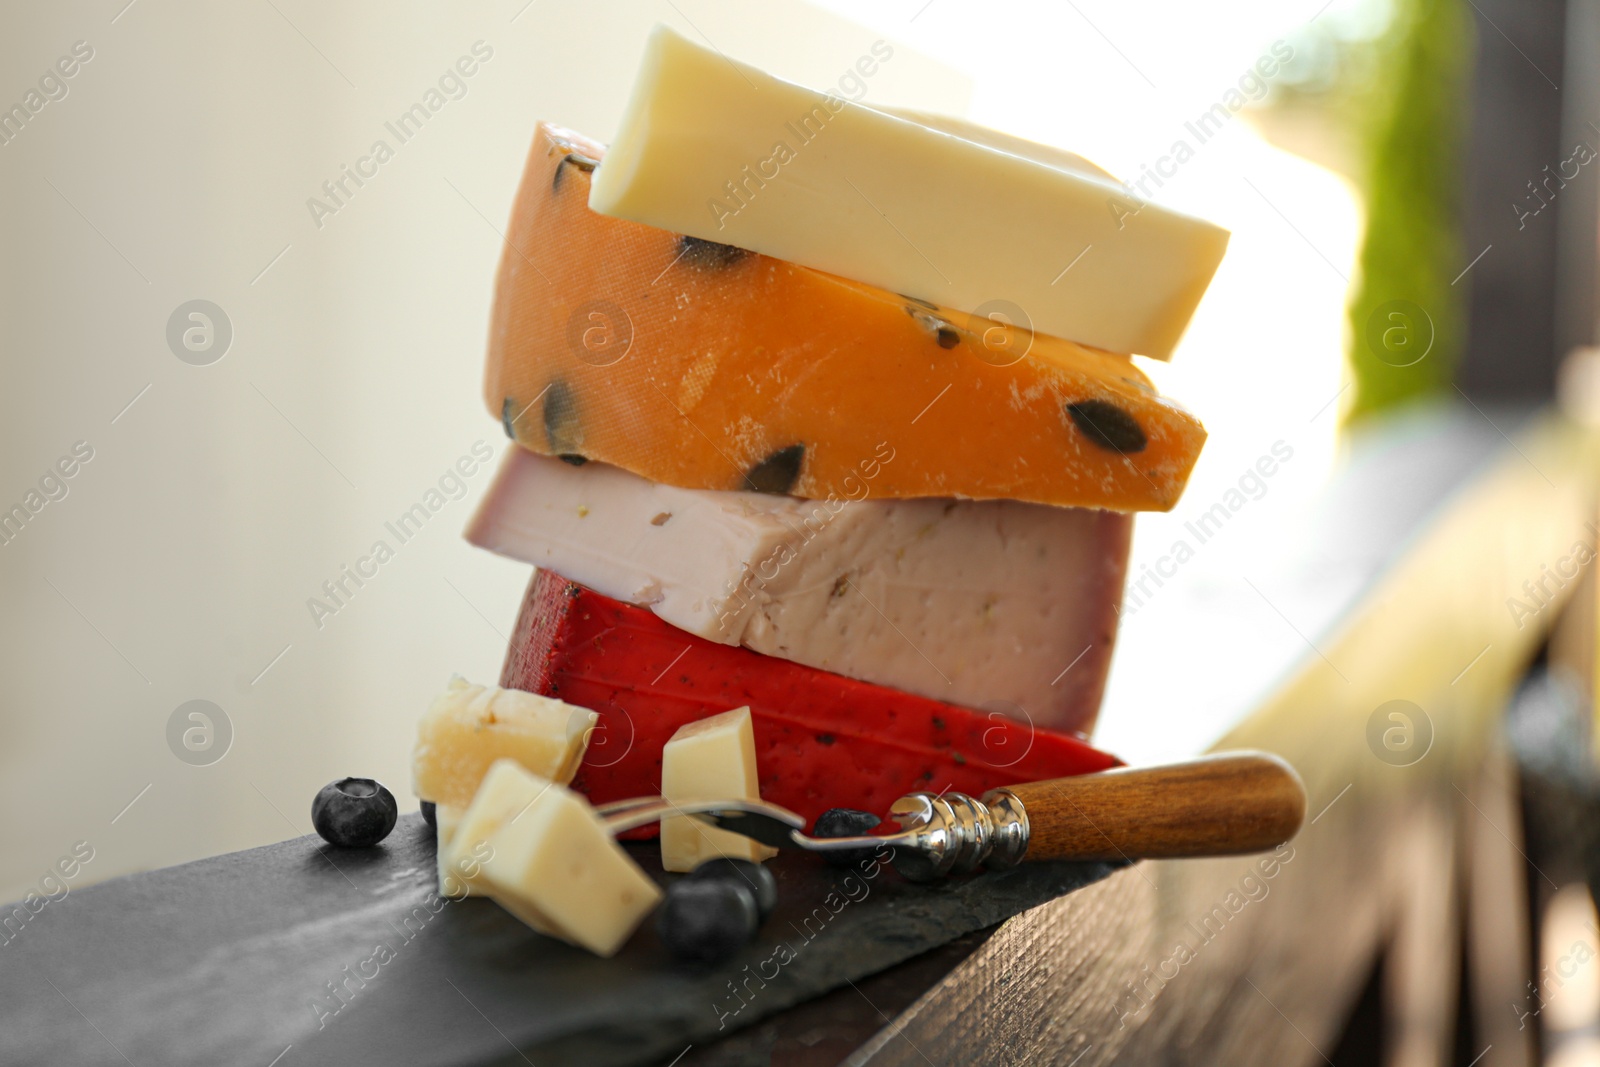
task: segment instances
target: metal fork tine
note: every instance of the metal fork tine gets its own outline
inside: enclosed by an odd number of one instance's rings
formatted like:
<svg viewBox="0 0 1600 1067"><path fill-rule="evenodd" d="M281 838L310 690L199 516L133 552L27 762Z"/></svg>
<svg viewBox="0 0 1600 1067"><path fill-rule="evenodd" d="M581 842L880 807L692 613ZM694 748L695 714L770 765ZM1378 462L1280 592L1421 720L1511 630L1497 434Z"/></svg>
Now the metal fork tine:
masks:
<svg viewBox="0 0 1600 1067"><path fill-rule="evenodd" d="M613 836L669 817L682 816L697 818L712 826L742 835L770 847L825 852L893 845L914 845L915 834L907 831L893 834L826 838L815 838L804 833L805 821L801 816L781 806L759 799L742 798L673 802L661 797L638 797L609 802L595 807Z"/></svg>
<svg viewBox="0 0 1600 1067"><path fill-rule="evenodd" d="M757 819L767 824L762 831L767 837L783 838L786 843L777 847L797 847L787 840L787 834L805 828L805 821L797 814L781 806L757 799L733 798L674 802L661 797L641 797L611 802L595 808L605 822L609 831L614 835L674 816L680 815L698 817L716 813L740 813L751 818L751 828ZM715 825L716 819L702 819ZM744 833L743 828L734 831Z"/></svg>

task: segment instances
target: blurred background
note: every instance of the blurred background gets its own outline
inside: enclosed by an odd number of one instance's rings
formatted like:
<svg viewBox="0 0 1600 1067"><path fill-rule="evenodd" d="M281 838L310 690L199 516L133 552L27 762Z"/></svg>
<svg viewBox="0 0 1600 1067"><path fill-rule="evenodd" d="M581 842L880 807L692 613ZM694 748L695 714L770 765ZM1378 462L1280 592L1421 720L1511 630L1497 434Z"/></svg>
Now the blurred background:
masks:
<svg viewBox="0 0 1600 1067"><path fill-rule="evenodd" d="M407 808L412 723L451 674L496 678L529 568L469 548L458 535L490 475L478 472L334 616L316 619L307 603L469 453L507 443L478 396L487 315L511 199L538 119L610 138L648 29L658 21L802 84L827 85L877 38L897 47L863 101L947 112L1079 152L1124 178L1137 178L1184 140L1196 149L1153 198L1231 229L1231 248L1175 359L1145 369L1207 424L1211 437L1180 507L1138 522L1135 577L1278 442L1293 456L1157 595L1130 603L1097 743L1134 762L1187 755L1217 740L1211 708L1246 706L1266 692L1305 640L1236 579L1300 520L1374 419L1403 436L1408 419L1446 401L1510 434L1526 405L1553 397L1563 360L1594 341L1596 5L1435 0L1156 0L819 2L475 0L447 5L271 0L63 0L0 12L0 108L0 178L9 209L0 218L0 513L22 504L30 517L1 536L0 897L17 898L80 839L94 845L85 883L310 832L308 802L322 782L351 773L388 781ZM479 60L422 130L330 213L308 205L465 55ZM1299 592L1336 613L1343 588L1334 559ZM1205 680L1182 707L1164 699L1163 671ZM1230 118L1202 144L1188 125L1221 103ZM1238 670L1216 670L1219 635L1251 654ZM1592 906L1584 895L1560 914L1593 940ZM1200 610L1217 634L1192 632Z"/></svg>

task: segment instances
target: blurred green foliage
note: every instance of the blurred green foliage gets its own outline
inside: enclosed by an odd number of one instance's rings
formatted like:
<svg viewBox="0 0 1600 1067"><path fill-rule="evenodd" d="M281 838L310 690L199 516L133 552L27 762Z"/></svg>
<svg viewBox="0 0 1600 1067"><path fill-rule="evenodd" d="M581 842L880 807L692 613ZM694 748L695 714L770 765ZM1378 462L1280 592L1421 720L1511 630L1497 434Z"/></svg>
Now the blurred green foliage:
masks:
<svg viewBox="0 0 1600 1067"><path fill-rule="evenodd" d="M1395 0L1389 30L1369 45L1376 51L1369 85L1363 89L1359 139L1367 221L1349 308L1349 361L1354 394L1344 410L1347 424L1448 389L1465 341L1465 291L1452 285L1464 265L1461 249L1462 150L1468 116L1468 80L1474 36L1470 13L1464 0Z"/></svg>

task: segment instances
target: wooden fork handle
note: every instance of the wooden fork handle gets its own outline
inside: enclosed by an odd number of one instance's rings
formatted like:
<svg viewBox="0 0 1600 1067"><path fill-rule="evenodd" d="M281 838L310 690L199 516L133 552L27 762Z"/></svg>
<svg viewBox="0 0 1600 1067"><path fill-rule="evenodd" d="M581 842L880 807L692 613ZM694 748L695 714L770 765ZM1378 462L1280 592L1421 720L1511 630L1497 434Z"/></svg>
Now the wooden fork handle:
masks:
<svg viewBox="0 0 1600 1067"><path fill-rule="evenodd" d="M1261 752L1239 750L1156 767L1117 769L1093 774L1017 785L992 791L983 798L987 803L1004 802L1009 793L1026 811L1028 831L1025 860L1126 860L1242 854L1270 849L1292 838L1304 820L1306 801L1304 786L1294 769L1279 757Z"/></svg>

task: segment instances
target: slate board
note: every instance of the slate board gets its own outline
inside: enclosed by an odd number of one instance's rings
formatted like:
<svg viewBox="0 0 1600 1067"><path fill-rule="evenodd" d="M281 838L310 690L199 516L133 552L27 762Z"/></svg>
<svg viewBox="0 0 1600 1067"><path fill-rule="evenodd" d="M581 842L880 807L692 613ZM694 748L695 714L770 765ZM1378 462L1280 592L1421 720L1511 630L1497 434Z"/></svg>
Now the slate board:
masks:
<svg viewBox="0 0 1600 1067"><path fill-rule="evenodd" d="M616 959L604 960L534 933L485 899L442 902L436 897L432 832L411 814L382 846L363 851L334 850L310 836L88 887L44 906L0 952L0 1063L99 1065L257 1064L261 1067L377 1063L427 1067L579 1063L596 1067L669 1061L692 1044L706 1042L1107 876L1115 867L1103 864L1041 864L926 886L905 882L889 867L870 866L874 877L829 867L814 857L786 852L771 864L780 889L780 904L757 940L735 959L711 970L672 963L648 923ZM652 842L627 846L652 875L664 881ZM347 1001L335 1014L328 984L348 980Z"/></svg>

